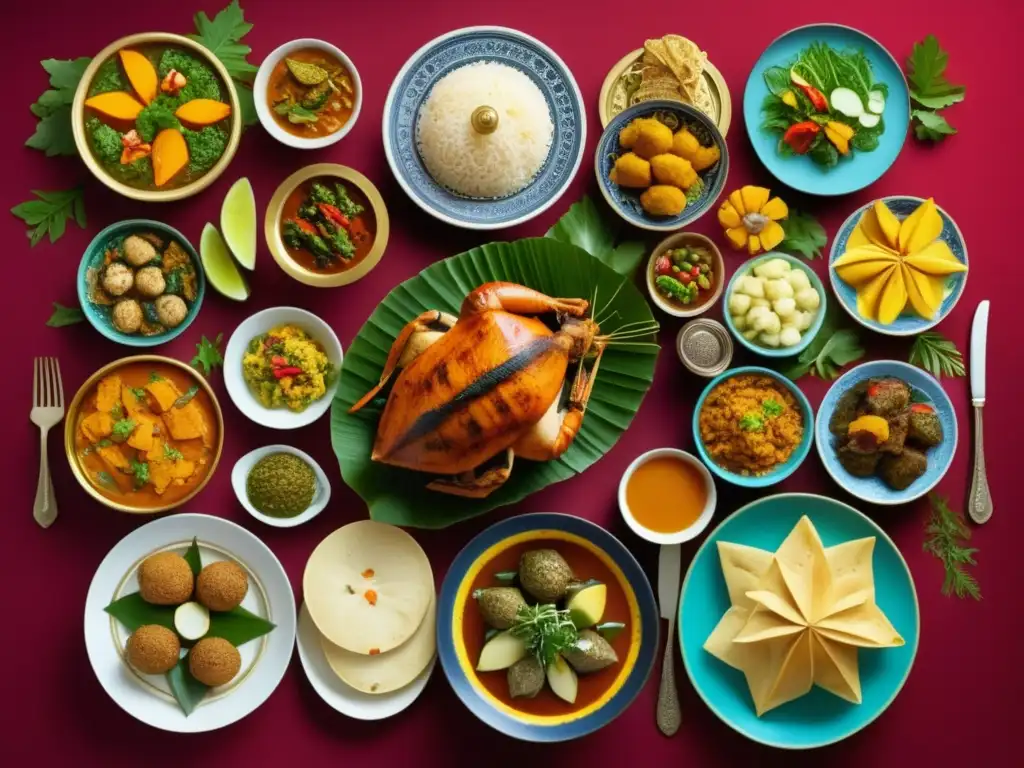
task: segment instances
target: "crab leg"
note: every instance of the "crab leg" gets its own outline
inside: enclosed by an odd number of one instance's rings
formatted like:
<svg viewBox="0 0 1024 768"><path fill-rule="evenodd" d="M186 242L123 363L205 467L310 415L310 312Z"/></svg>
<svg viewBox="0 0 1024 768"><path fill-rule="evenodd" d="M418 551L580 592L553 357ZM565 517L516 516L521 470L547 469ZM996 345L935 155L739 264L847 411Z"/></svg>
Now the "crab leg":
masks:
<svg viewBox="0 0 1024 768"><path fill-rule="evenodd" d="M579 371L573 383L566 409L558 410L558 399L540 421L513 444L513 452L522 458L538 461L546 461L558 458L570 447L581 427L587 404L591 395L604 347L600 346L589 374L584 370L582 360Z"/></svg>
<svg viewBox="0 0 1024 768"><path fill-rule="evenodd" d="M562 312L574 317L583 317L590 305L586 299L575 299L553 298L542 293L517 284L502 282L490 282L479 287L468 294L462 305L461 314L465 315L492 310L500 310L521 315L534 315L549 312Z"/></svg>
<svg viewBox="0 0 1024 768"><path fill-rule="evenodd" d="M449 313L433 310L423 313L405 326L392 344L378 384L374 387L349 409L348 413L355 413L373 399L387 383L396 368L406 365L435 340L434 338L424 345L416 344L417 334L427 334L436 332L432 326L440 325L450 330L458 320Z"/></svg>

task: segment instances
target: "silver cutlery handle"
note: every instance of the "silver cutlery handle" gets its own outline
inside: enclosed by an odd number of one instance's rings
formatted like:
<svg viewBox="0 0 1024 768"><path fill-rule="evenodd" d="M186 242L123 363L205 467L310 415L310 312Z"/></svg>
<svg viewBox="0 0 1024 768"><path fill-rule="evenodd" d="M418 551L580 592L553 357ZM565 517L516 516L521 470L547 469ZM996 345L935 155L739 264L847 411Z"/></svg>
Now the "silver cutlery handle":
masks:
<svg viewBox="0 0 1024 768"><path fill-rule="evenodd" d="M675 618L668 618L668 630L663 660L656 714L656 721L659 729L665 736L673 736L678 730L681 724L681 713L674 671L674 650Z"/></svg>
<svg viewBox="0 0 1024 768"><path fill-rule="evenodd" d="M977 524L983 524L989 520L993 511L993 504L988 483L985 465L983 431L982 404L974 404L974 411L974 461L969 496L968 510L970 518Z"/></svg>
<svg viewBox="0 0 1024 768"><path fill-rule="evenodd" d="M57 516L56 500L48 465L47 439L48 429L41 431L40 465L39 476L33 510L34 519L42 527L47 528L54 522Z"/></svg>

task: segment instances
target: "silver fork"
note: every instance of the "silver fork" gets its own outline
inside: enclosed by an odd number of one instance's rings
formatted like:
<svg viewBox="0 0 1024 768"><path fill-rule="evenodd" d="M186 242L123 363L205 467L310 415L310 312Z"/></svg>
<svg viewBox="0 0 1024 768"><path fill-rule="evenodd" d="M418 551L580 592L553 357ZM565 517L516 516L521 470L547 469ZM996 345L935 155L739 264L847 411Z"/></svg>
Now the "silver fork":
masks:
<svg viewBox="0 0 1024 768"><path fill-rule="evenodd" d="M47 440L48 431L62 420L64 413L64 401L62 383L57 359L50 357L45 358L35 358L33 384L33 407L30 413L30 420L41 429L40 470L33 511L35 519L39 525L45 528L50 526L55 520L58 513L51 476L48 465Z"/></svg>

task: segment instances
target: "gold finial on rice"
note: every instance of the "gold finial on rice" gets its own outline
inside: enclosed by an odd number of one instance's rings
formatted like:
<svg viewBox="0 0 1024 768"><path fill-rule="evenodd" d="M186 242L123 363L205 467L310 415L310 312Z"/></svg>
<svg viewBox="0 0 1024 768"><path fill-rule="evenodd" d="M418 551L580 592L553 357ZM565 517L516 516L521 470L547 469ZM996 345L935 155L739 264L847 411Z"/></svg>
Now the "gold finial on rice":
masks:
<svg viewBox="0 0 1024 768"><path fill-rule="evenodd" d="M483 105L476 108L471 115L471 125L477 133L484 135L492 133L498 128L499 116L496 110L489 106Z"/></svg>

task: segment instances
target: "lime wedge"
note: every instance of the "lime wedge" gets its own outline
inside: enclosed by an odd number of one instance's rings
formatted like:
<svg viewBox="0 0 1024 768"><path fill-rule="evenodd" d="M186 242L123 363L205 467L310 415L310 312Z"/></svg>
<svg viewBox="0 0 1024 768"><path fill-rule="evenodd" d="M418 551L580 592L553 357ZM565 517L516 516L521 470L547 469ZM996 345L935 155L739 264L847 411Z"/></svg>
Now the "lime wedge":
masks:
<svg viewBox="0 0 1024 768"><path fill-rule="evenodd" d="M201 234L200 247L200 255L207 278L212 286L220 293L228 298L238 301L244 301L250 294L248 286L233 259L224 238L214 225L207 222Z"/></svg>
<svg viewBox="0 0 1024 768"><path fill-rule="evenodd" d="M240 265L250 270L254 269L256 256L257 240L256 209L253 191L249 180L244 177L236 181L229 190L222 204L220 224L224 239Z"/></svg>

